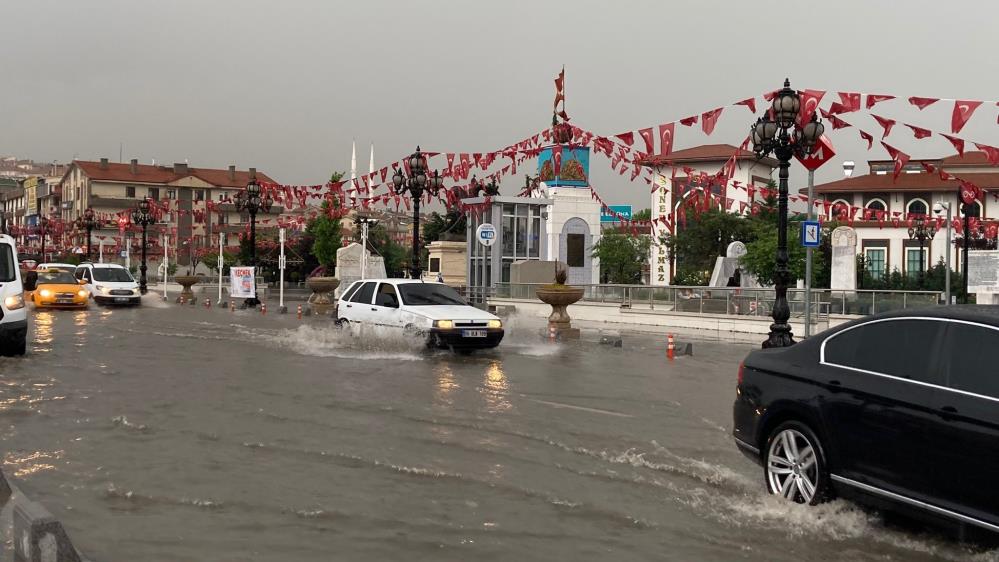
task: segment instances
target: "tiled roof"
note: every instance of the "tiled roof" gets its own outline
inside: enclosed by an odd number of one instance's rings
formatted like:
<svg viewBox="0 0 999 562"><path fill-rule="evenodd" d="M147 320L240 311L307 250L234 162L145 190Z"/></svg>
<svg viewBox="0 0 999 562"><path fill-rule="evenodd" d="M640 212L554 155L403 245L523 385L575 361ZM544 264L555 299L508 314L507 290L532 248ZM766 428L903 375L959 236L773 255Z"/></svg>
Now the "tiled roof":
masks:
<svg viewBox="0 0 999 562"><path fill-rule="evenodd" d="M945 167L970 166L990 166L986 153L979 151L967 151L962 155L955 154L945 158L940 163Z"/></svg>
<svg viewBox="0 0 999 562"><path fill-rule="evenodd" d="M957 191L959 187L959 182L955 180L944 180L936 173L931 174L926 172L912 173L901 173L896 180L891 172L884 174L871 174L843 179L815 186L815 193L876 192L921 191ZM963 176L964 179L973 183L984 189L999 189L999 171L983 173L970 173ZM801 189L799 193L806 193L807 189Z"/></svg>
<svg viewBox="0 0 999 562"><path fill-rule="evenodd" d="M186 173L176 174L173 166L159 166L138 164L133 174L131 164L113 163L107 163L103 169L100 162L77 160L73 162L84 171L91 180L115 182L129 182L153 184L167 184L188 177L193 176L217 187L240 188L245 187L249 182L250 178L249 171L235 171L234 179L230 179L229 170L225 169L212 169L188 167ZM256 177L259 182L276 183L272 179L262 172L256 171Z"/></svg>
<svg viewBox="0 0 999 562"><path fill-rule="evenodd" d="M715 161L726 161L737 153L737 160L757 160L756 154L750 151L740 149L735 146L727 144L708 144L671 152L666 155L651 155L638 161L641 166L657 166L665 164L672 164ZM776 167L778 162L770 158L763 158L760 162Z"/></svg>

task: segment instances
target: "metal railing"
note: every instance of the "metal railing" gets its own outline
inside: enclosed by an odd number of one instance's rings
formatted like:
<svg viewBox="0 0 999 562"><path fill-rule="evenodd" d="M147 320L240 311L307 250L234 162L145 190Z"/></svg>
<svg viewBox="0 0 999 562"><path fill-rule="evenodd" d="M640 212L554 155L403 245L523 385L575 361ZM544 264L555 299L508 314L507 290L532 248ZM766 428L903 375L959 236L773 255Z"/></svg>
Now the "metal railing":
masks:
<svg viewBox="0 0 999 562"><path fill-rule="evenodd" d="M773 288L757 288L678 286L657 287L642 285L599 284L595 285L574 285L584 289L583 301L612 304L628 308L679 312L720 314L765 317L771 315L775 296ZM827 319L830 314L851 315L868 315L892 310L936 305L942 303L942 293L934 291L893 291L812 289L812 311L816 321ZM469 294L499 298L536 300L535 290L544 284L521 284L501 283L491 290L484 288L469 288ZM805 316L805 289L789 288L788 299L792 316Z"/></svg>

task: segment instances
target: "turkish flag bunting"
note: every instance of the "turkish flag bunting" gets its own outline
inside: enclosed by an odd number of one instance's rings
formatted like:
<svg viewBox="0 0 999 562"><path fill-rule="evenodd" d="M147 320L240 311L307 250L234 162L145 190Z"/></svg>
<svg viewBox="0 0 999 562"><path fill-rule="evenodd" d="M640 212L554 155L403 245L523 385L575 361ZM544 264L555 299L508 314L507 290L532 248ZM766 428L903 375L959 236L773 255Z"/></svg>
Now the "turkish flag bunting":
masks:
<svg viewBox="0 0 999 562"><path fill-rule="evenodd" d="M838 92L838 96L840 97L840 102L831 104L830 109L830 113L840 114L854 112L859 110L861 106L861 94L857 92Z"/></svg>
<svg viewBox="0 0 999 562"><path fill-rule="evenodd" d="M981 101L967 100L955 100L952 116L952 133L958 134L971 117L974 112L982 103Z"/></svg>
<svg viewBox="0 0 999 562"><path fill-rule="evenodd" d="M694 116L688 117L680 120L680 123L685 126L691 126L697 123L698 121L698 116Z"/></svg>
<svg viewBox="0 0 999 562"><path fill-rule="evenodd" d="M638 131L639 134L644 141L646 146L646 154L650 155L654 153L654 146L653 129L650 127Z"/></svg>
<svg viewBox="0 0 999 562"><path fill-rule="evenodd" d="M941 133L940 132L940 136L942 136L951 142L951 143L957 151L960 156L963 156L964 152L965 145L965 141L962 139Z"/></svg>
<svg viewBox="0 0 999 562"><path fill-rule="evenodd" d="M766 101L771 102L773 101L777 94L777 90L775 90L763 94L762 96Z"/></svg>
<svg viewBox="0 0 999 562"><path fill-rule="evenodd" d="M932 131L906 123L905 126L911 129L916 139L921 139L929 137L932 135Z"/></svg>
<svg viewBox="0 0 999 562"><path fill-rule="evenodd" d="M630 147L634 144L634 132L624 133L615 135L615 137L619 139L623 142Z"/></svg>
<svg viewBox="0 0 999 562"><path fill-rule="evenodd" d="M819 90L814 90L806 89L800 93L800 106L798 118L798 125L802 126L810 120L817 109L819 103L825 94L825 91Z"/></svg>
<svg viewBox="0 0 999 562"><path fill-rule="evenodd" d="M873 136L869 134L862 130L859 130L859 133L862 139L866 140L868 143L868 149L869 151L872 147L873 141Z"/></svg>
<svg viewBox="0 0 999 562"><path fill-rule="evenodd" d="M886 118L876 115L872 113L871 116L883 127L884 131L882 139L886 138L889 134L892 128L896 123L896 121L891 119Z"/></svg>
<svg viewBox="0 0 999 562"><path fill-rule="evenodd" d="M937 98L933 98L919 97L913 96L908 98L909 102L920 110L922 110L940 100Z"/></svg>
<svg viewBox="0 0 999 562"><path fill-rule="evenodd" d="M977 148L985 153L988 159L990 164L993 166L999 165L999 148L979 143L974 143Z"/></svg>
<svg viewBox="0 0 999 562"><path fill-rule="evenodd" d="M866 106L867 110L873 108L874 105L883 101L887 101L896 98L892 95L867 94Z"/></svg>
<svg viewBox="0 0 999 562"><path fill-rule="evenodd" d="M705 112L701 116L702 129L706 135L711 135L722 112L723 107L718 108Z"/></svg>
<svg viewBox="0 0 999 562"><path fill-rule="evenodd" d="M751 97L737 102L733 105L745 105L754 115L756 112L756 107L755 98Z"/></svg>
<svg viewBox="0 0 999 562"><path fill-rule="evenodd" d="M893 147L882 141L881 143L895 162L894 173L895 180L909 160L909 155Z"/></svg>
<svg viewBox="0 0 999 562"><path fill-rule="evenodd" d="M852 126L849 123L839 118L835 114L828 114L828 118L832 125L834 130L850 127Z"/></svg>
<svg viewBox="0 0 999 562"><path fill-rule="evenodd" d="M660 142L660 154L667 155L671 153L673 148L675 133L675 122L671 122L671 123L659 125L658 130Z"/></svg>
<svg viewBox="0 0 999 562"><path fill-rule="evenodd" d="M936 168L931 163L926 161L919 162L922 166L927 172L927 173L932 174L936 171Z"/></svg>

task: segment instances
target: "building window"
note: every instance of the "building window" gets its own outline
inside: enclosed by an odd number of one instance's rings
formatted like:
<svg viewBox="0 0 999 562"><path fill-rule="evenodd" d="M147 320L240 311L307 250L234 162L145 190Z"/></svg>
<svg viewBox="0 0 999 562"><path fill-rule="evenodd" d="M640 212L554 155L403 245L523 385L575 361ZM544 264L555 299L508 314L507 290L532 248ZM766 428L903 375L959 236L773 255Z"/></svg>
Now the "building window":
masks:
<svg viewBox="0 0 999 562"><path fill-rule="evenodd" d="M224 225L228 224L228 213L218 213L218 219L217 224L222 225Z"/></svg>
<svg viewBox="0 0 999 562"><path fill-rule="evenodd" d="M879 198L874 198L867 203L866 208L877 211L887 211L887 207L886 202Z"/></svg>
<svg viewBox="0 0 999 562"><path fill-rule="evenodd" d="M134 198L135 196L135 187L133 186L126 186L125 189L125 196L128 198Z"/></svg>
<svg viewBox="0 0 999 562"><path fill-rule="evenodd" d="M194 191L194 200L196 201L200 201L204 200L205 192L204 190L199 189Z"/></svg>
<svg viewBox="0 0 999 562"><path fill-rule="evenodd" d="M914 248L907 248L906 253L906 276L911 277L916 277L923 268L925 263L922 257L926 254L926 249Z"/></svg>
<svg viewBox="0 0 999 562"><path fill-rule="evenodd" d="M906 213L910 215L914 215L927 216L929 208L927 202L922 199L917 198L909 201L906 207Z"/></svg>
<svg viewBox="0 0 999 562"><path fill-rule="evenodd" d="M865 250L866 269L873 280L879 280L884 279L886 268L886 260L887 248L869 248Z"/></svg>
<svg viewBox="0 0 999 562"><path fill-rule="evenodd" d="M585 234L566 234L566 262L569 267L584 267L585 263Z"/></svg>
<svg viewBox="0 0 999 562"><path fill-rule="evenodd" d="M159 198L159 188L149 188L148 193L148 197L153 198L151 199L158 200Z"/></svg>
<svg viewBox="0 0 999 562"><path fill-rule="evenodd" d="M836 220L838 218L842 215L849 216L850 208L850 204L845 200L839 199L834 201L830 207L830 219Z"/></svg>
<svg viewBox="0 0 999 562"><path fill-rule="evenodd" d="M430 258L429 263L429 272L436 273L440 271L440 258Z"/></svg>
<svg viewBox="0 0 999 562"><path fill-rule="evenodd" d="M176 199L176 190L172 189L168 189L167 192L167 199L172 200Z"/></svg>
<svg viewBox="0 0 999 562"><path fill-rule="evenodd" d="M975 203L970 206L968 213L968 217L981 218L983 214L982 205L980 201L975 201ZM961 215L959 216L964 216L964 206L962 203L960 210Z"/></svg>

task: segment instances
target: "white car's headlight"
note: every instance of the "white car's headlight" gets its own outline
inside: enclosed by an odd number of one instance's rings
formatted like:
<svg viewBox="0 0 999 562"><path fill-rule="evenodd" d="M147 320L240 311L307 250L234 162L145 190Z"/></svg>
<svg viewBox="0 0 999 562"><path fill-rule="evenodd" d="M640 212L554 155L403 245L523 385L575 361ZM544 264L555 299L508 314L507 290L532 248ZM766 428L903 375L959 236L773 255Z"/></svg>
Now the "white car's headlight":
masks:
<svg viewBox="0 0 999 562"><path fill-rule="evenodd" d="M502 321L497 319L493 320L489 320L487 324L488 328L502 328Z"/></svg>
<svg viewBox="0 0 999 562"><path fill-rule="evenodd" d="M17 295L8 296L4 301L5 307L9 310L16 310L24 307L24 300L22 294L15 294Z"/></svg>
<svg viewBox="0 0 999 562"><path fill-rule="evenodd" d="M98 291L99 291L104 294L110 294L112 288L104 286L99 286L99 285L94 288Z"/></svg>
<svg viewBox="0 0 999 562"><path fill-rule="evenodd" d="M441 329L453 329L454 325L452 320L438 320L434 322L434 327Z"/></svg>

